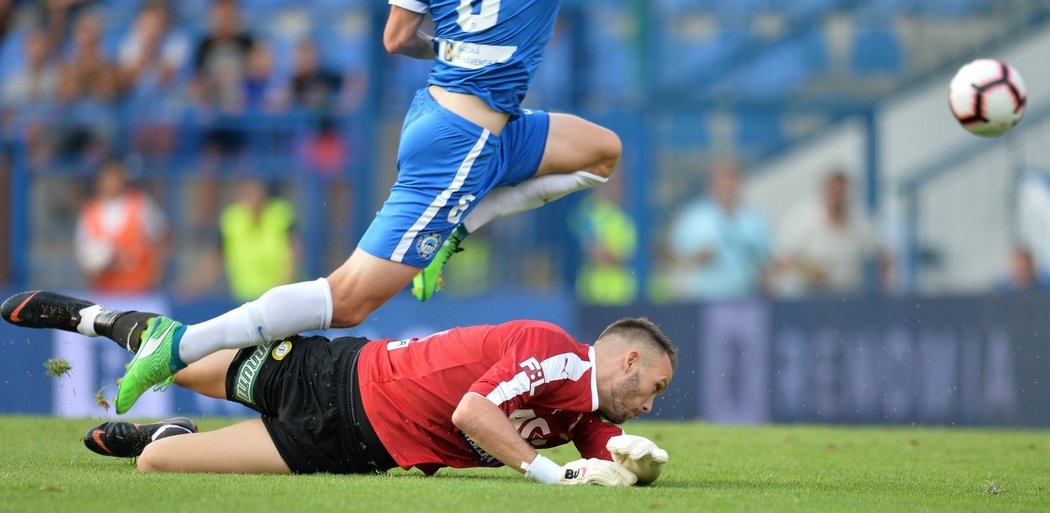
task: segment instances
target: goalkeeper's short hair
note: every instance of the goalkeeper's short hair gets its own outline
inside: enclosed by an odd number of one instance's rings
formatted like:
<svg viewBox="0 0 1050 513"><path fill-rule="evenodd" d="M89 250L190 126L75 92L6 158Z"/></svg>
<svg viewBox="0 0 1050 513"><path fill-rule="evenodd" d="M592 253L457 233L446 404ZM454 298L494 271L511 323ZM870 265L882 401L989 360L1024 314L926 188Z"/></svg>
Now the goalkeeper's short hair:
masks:
<svg viewBox="0 0 1050 513"><path fill-rule="evenodd" d="M641 341L655 350L663 352L669 357L673 370L677 367L678 355L676 347L654 322L644 317L638 318L626 318L618 320L609 325L598 338L598 342L608 338L617 338L621 340Z"/></svg>

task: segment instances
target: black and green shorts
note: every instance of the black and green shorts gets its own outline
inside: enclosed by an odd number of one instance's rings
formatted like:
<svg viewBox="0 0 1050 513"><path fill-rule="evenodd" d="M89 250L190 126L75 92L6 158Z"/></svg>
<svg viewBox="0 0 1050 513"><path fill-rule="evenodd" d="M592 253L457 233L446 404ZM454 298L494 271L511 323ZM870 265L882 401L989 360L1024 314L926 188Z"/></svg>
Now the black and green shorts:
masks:
<svg viewBox="0 0 1050 513"><path fill-rule="evenodd" d="M226 376L227 399L248 406L261 414L263 422L283 459L294 473L370 473L381 472L397 466L376 435L365 414L356 380L359 349L368 343L367 339L346 337L333 340L318 336L304 337L297 336L260 346L241 349L232 362Z"/></svg>

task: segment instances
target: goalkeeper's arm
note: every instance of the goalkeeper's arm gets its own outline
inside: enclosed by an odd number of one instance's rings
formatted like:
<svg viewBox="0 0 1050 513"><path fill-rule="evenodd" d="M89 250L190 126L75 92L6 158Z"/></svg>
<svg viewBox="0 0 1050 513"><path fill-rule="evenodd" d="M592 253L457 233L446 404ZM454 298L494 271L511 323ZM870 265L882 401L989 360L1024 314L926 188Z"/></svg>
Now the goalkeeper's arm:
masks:
<svg viewBox="0 0 1050 513"><path fill-rule="evenodd" d="M539 454L523 440L502 410L484 397L475 393L467 393L460 402L452 416L453 423L479 446L489 454L533 480L548 484L601 484L609 486L631 486L637 479L634 474L616 463L597 459L583 459L572 462L564 467Z"/></svg>

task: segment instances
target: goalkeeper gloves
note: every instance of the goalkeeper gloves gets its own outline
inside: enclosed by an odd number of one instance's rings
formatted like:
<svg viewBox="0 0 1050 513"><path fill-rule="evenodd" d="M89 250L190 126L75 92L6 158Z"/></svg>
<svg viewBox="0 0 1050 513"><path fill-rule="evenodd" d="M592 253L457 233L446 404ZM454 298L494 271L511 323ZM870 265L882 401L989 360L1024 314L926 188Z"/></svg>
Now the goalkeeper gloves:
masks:
<svg viewBox="0 0 1050 513"><path fill-rule="evenodd" d="M530 463L523 463L522 468L525 472L525 478L548 484L578 485L593 484L608 486L631 486L637 481L637 477L633 473L617 463L594 458L588 459L580 459L569 463L564 466L560 466L540 454Z"/></svg>
<svg viewBox="0 0 1050 513"><path fill-rule="evenodd" d="M632 435L619 435L609 439L606 446L613 458L614 462L629 470L636 476L639 483L646 484L655 481L661 474L664 466L668 460L668 455L666 451L660 448L653 442L643 437Z"/></svg>
<svg viewBox="0 0 1050 513"><path fill-rule="evenodd" d="M638 478L626 468L617 463L595 458L581 459L569 463L562 467L563 473L557 484L568 485L578 485L595 484L605 486L617 486L628 487L636 483Z"/></svg>

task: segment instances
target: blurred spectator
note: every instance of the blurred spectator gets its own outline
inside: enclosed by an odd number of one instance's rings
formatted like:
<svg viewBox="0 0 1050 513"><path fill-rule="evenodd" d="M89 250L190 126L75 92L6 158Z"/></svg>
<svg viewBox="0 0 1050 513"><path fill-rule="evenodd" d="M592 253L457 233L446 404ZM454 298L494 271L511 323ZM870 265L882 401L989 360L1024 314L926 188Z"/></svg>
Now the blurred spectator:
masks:
<svg viewBox="0 0 1050 513"><path fill-rule="evenodd" d="M851 206L851 195L848 177L844 172L836 170L830 173L824 181L822 204L809 206L789 217L782 229L783 238L781 242L779 267L781 276L778 285L781 292L789 295L798 293L833 294L855 294L864 291L867 264L877 261L882 288L888 291L892 283L892 261L882 241L866 217Z"/></svg>
<svg viewBox="0 0 1050 513"><path fill-rule="evenodd" d="M637 230L634 222L621 207L622 189L620 175L616 174L605 184L597 188L582 200L570 218L571 227L579 242L582 250L581 266L577 273L576 286L577 297L583 302L592 304L613 305L629 304L637 298L638 283L630 267L630 260L637 249Z"/></svg>
<svg viewBox="0 0 1050 513"><path fill-rule="evenodd" d="M354 84L358 80L345 80L338 72L321 66L316 47L312 41L304 40L296 46L291 92L293 106L308 117L307 122L316 127L307 134L300 147L300 154L307 170L331 177L342 175L348 163L350 151L346 138L337 125L339 116L346 112L344 84Z"/></svg>
<svg viewBox="0 0 1050 513"><path fill-rule="evenodd" d="M11 25L11 22L14 17L14 12L15 8L14 4L14 0L0 0L0 41L3 41L7 35Z"/></svg>
<svg viewBox="0 0 1050 513"><path fill-rule="evenodd" d="M771 257L770 238L765 219L758 211L742 203L740 196L740 167L734 161L721 161L713 164L708 182L709 198L701 199L687 206L671 224L669 250L673 274L671 280L672 294L678 300L721 300L752 296L760 292L764 273Z"/></svg>
<svg viewBox="0 0 1050 513"><path fill-rule="evenodd" d="M272 50L268 44L261 42L256 42L249 52L245 75L242 85L242 92L245 106L249 112L258 113L271 113L283 109L285 102L285 89L274 80Z"/></svg>
<svg viewBox="0 0 1050 513"><path fill-rule="evenodd" d="M1033 254L1027 247L1019 245L1014 247L1011 256L1009 277L998 288L1003 292L1028 292L1050 290L1050 280L1040 271Z"/></svg>
<svg viewBox="0 0 1050 513"><path fill-rule="evenodd" d="M326 203L331 214L328 230L332 234L331 241L332 258L337 262L345 258L345 248L351 243L348 239L351 216L349 206L350 190L346 177L351 151L347 136L340 126L340 119L348 110L348 100L355 84L363 83L349 75L346 79L336 71L322 66L316 46L311 40L303 40L296 45L291 84L291 102L295 109L301 114L308 127L298 140L297 156L305 171L321 176L326 190ZM461 295L471 295L485 288L484 282L473 282L476 287L461 290ZM482 257L480 249L478 258Z"/></svg>
<svg viewBox="0 0 1050 513"><path fill-rule="evenodd" d="M6 137L21 137L28 148L30 160L38 165L48 158L51 150L44 124L52 102L56 95L58 83L58 68L49 56L48 37L43 30L31 32L28 36L25 45L25 67L14 72L4 79L0 93L0 126Z"/></svg>
<svg viewBox="0 0 1050 513"><path fill-rule="evenodd" d="M248 57L256 43L255 38L241 28L239 5L236 0L214 0L209 11L210 32L199 42L194 54L194 76L191 87L204 142L203 162L199 186L196 192L198 201L193 224L196 230L204 230L213 223L219 204L220 188L214 174L224 165L223 158L240 153L246 142L243 116L245 108L244 85L248 64Z"/></svg>
<svg viewBox="0 0 1050 513"><path fill-rule="evenodd" d="M75 239L76 258L94 291L110 293L142 293L154 289L161 280L167 248L168 234L167 220L155 202L144 192L130 187L123 162L112 158L104 162L96 178L95 196L83 207L79 216Z"/></svg>
<svg viewBox="0 0 1050 513"><path fill-rule="evenodd" d="M243 144L243 136L239 129L233 125L244 108L242 84L247 70L248 57L255 44L255 39L240 27L239 6L237 0L215 0L211 6L210 15L211 32L199 42L194 55L194 96L205 117L205 121L210 127L205 134L205 141L210 151L226 154L238 152Z"/></svg>
<svg viewBox="0 0 1050 513"><path fill-rule="evenodd" d="M151 0L145 4L135 20L132 30L121 43L118 58L122 87L128 91L134 125L132 145L137 152L155 155L168 155L174 148L177 124L181 113L181 98L179 74L187 62L189 51L189 40L182 34L169 28L170 15L165 2L157 0Z"/></svg>
<svg viewBox="0 0 1050 513"><path fill-rule="evenodd" d="M340 109L340 98L343 88L343 77L335 71L322 67L320 62L315 44L309 40L303 40L296 46L294 64L294 74L292 80L292 98L294 106L313 116L319 122L330 122L331 118L337 114Z"/></svg>
<svg viewBox="0 0 1050 513"><path fill-rule="evenodd" d="M100 18L92 13L79 18L74 29L72 51L60 69L57 97L63 123L59 132L59 154L88 154L99 158L108 150L107 145L113 130L112 107L120 92L119 75L116 66L105 57L101 47L102 27Z"/></svg>
<svg viewBox="0 0 1050 513"><path fill-rule="evenodd" d="M75 27L83 15L90 15L96 2L92 0L40 0L39 5L44 15L49 36L49 47L59 50L67 36L68 27Z"/></svg>
<svg viewBox="0 0 1050 513"><path fill-rule="evenodd" d="M274 196L268 191L265 183L255 180L245 180L237 184L234 202L225 208L220 215L219 228L221 242L187 287L187 294L195 295L215 286L221 268L225 270L231 296L238 301L249 301L255 299L272 287L291 282L297 276L298 246L294 233L295 209L288 201Z"/></svg>

